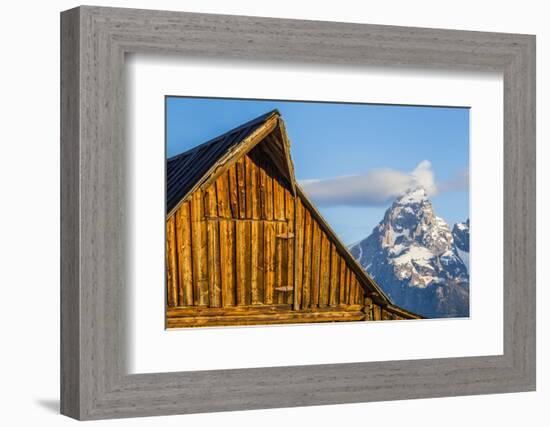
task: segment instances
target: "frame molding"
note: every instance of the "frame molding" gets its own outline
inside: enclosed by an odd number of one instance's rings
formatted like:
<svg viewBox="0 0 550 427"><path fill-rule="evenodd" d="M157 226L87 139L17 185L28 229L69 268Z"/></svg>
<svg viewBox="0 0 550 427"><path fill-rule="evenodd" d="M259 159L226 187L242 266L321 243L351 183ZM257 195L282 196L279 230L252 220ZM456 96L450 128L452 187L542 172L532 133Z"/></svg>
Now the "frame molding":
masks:
<svg viewBox="0 0 550 427"><path fill-rule="evenodd" d="M536 390L535 296L535 36L525 35L294 20L81 6L61 13L61 413L81 420L315 405L526 391ZM126 375L125 367L125 280L127 276L126 253L125 205L124 72L125 53L142 53L305 62L352 66L373 65L410 66L457 70L487 70L504 72L504 355L493 356L168 373Z"/></svg>

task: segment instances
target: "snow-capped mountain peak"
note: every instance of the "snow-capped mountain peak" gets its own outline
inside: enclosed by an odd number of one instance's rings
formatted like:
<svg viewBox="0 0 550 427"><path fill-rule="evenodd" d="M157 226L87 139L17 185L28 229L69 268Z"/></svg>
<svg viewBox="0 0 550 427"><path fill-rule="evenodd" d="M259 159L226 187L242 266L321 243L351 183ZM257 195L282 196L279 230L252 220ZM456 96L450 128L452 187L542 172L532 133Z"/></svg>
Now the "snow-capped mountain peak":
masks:
<svg viewBox="0 0 550 427"><path fill-rule="evenodd" d="M396 199L386 212L382 221L375 227L370 236L350 247L351 252L394 301L405 308L428 317L467 316L469 311L469 279L468 270L456 247L453 234L448 224L441 218L436 215L424 187L415 187Z"/></svg>
<svg viewBox="0 0 550 427"><path fill-rule="evenodd" d="M426 191L423 186L418 186L408 190L408 191L401 196L396 199L395 203L400 205L415 204L419 204L428 201L428 196Z"/></svg>

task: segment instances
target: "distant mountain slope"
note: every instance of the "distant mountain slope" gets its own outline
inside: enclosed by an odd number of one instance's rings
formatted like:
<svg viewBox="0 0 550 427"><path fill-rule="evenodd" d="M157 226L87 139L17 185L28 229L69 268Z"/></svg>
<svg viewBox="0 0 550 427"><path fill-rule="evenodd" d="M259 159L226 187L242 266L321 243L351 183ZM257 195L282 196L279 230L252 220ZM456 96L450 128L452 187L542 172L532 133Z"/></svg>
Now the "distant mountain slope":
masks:
<svg viewBox="0 0 550 427"><path fill-rule="evenodd" d="M370 236L350 247L351 252L363 267L368 271L395 303L407 309L427 317L467 317L469 313L469 275L467 266L461 257L453 235L447 223L441 218L436 216L432 205L423 187L418 187L408 191L396 200L386 212L382 221L375 227ZM463 249L469 247L465 231L458 223L455 227Z"/></svg>
<svg viewBox="0 0 550 427"><path fill-rule="evenodd" d="M470 224L469 219L465 222L455 224L452 231L453 236L456 248L460 257L469 271L470 271L469 264L470 240Z"/></svg>

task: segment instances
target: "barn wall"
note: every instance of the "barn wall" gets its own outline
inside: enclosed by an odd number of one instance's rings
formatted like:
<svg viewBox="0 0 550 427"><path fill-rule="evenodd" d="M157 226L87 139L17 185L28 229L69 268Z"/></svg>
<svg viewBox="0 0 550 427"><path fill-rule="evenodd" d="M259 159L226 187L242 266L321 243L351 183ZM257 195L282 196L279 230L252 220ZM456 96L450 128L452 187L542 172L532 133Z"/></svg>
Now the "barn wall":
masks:
<svg viewBox="0 0 550 427"><path fill-rule="evenodd" d="M294 304L295 309L304 310L330 306L363 304L363 290L358 281L356 274L350 270L348 264L332 240L315 219L310 210L303 204L301 198L296 198L296 250L299 255L296 260L296 275Z"/></svg>
<svg viewBox="0 0 550 427"><path fill-rule="evenodd" d="M265 160L263 156L254 150L234 164L203 191L198 189L167 220L166 233L168 300L168 307L194 306L213 307L284 304L293 304L292 288L294 284L294 240L293 235L294 213L294 198L290 190L290 186L272 163Z"/></svg>
<svg viewBox="0 0 550 427"><path fill-rule="evenodd" d="M281 166L277 167L260 145L231 166L203 190L199 188L166 220L166 244L168 327L212 325L315 322L371 319L380 320L396 314L387 312L373 302L370 310L365 310L363 290L338 248L299 197L294 198L291 186L284 176Z"/></svg>

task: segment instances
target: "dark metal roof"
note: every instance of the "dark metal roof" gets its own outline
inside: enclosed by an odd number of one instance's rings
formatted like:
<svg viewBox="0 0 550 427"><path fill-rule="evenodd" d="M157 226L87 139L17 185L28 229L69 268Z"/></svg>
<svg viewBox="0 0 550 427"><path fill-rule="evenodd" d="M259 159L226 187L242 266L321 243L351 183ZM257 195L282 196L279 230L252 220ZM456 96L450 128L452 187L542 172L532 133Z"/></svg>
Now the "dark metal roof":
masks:
<svg viewBox="0 0 550 427"><path fill-rule="evenodd" d="M211 168L229 149L242 141L251 134L275 114L279 114L277 110L272 110L213 139L197 146L187 151L167 159L166 170L166 205L167 213L171 212L193 187Z"/></svg>

